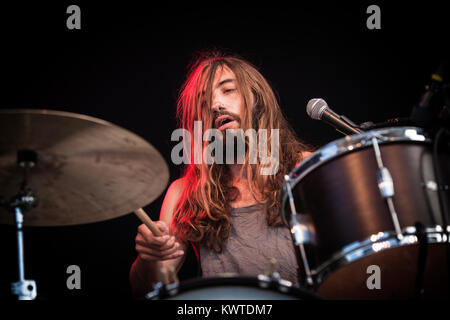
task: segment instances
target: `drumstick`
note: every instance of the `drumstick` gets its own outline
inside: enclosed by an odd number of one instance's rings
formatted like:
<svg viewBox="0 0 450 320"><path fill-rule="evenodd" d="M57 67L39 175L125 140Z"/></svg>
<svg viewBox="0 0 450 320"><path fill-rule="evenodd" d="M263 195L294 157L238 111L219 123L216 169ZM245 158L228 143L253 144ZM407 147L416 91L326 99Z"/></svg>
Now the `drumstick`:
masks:
<svg viewBox="0 0 450 320"><path fill-rule="evenodd" d="M148 227L155 237L156 236L162 236L162 234L158 227L156 225L150 218L142 208L140 208L134 211L134 212L136 215L141 221L143 223Z"/></svg>

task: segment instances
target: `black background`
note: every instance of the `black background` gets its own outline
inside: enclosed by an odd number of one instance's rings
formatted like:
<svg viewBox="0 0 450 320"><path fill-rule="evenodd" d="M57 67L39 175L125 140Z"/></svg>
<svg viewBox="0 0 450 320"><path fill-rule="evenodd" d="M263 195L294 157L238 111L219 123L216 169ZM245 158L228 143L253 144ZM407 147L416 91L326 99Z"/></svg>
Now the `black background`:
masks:
<svg viewBox="0 0 450 320"><path fill-rule="evenodd" d="M381 122L394 117L406 117L418 101L431 74L448 56L448 13L440 2L401 2L394 5L382 2L310 2L255 4L220 2L213 4L192 2L188 4L167 3L165 7L147 5L126 1L89 3L84 1L52 3L21 3L0 6L1 71L2 84L0 108L28 108L62 110L94 116L135 132L158 149L169 165L171 181L179 177L180 168L171 163L170 151L175 144L170 141L170 133L176 128L175 111L177 92L185 78L187 67L195 52L212 47L239 54L255 64L277 92L284 113L302 139L318 147L342 136L330 127L308 118L305 112L306 104L310 98L323 97L336 112L345 115L357 123L368 121ZM25 229L26 278L37 281L39 300L100 298L131 298L128 281L129 267L135 258L134 239L139 222L133 214L118 218L81 226L44 228L30 227ZM14 228L0 225L1 257L0 290L2 297L8 296L10 283L17 280ZM82 290L66 289L66 268L73 264L81 266ZM372 3L381 7L381 30L369 30L366 26L367 8ZM77 4L81 9L81 30L67 30L67 6ZM194 276L195 263L191 254L181 274L182 280ZM145 208L154 219L158 218L163 195Z"/></svg>

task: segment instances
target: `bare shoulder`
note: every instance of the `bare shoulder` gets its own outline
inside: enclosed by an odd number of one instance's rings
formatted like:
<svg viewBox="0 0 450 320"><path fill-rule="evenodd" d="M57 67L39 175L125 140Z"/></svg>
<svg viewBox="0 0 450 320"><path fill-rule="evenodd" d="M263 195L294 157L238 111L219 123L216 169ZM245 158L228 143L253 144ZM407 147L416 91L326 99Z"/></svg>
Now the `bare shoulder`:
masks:
<svg viewBox="0 0 450 320"><path fill-rule="evenodd" d="M171 183L167 191L167 194L171 193L171 196L179 197L181 194L186 184L186 178L184 177L177 179Z"/></svg>
<svg viewBox="0 0 450 320"><path fill-rule="evenodd" d="M309 157L314 153L309 151L308 151L304 151L300 153L300 156L302 160L304 160Z"/></svg>
<svg viewBox="0 0 450 320"><path fill-rule="evenodd" d="M181 178L172 182L166 192L161 209L160 216L160 220L166 221L166 224L170 225L178 202L181 196L186 183L186 178Z"/></svg>
<svg viewBox="0 0 450 320"><path fill-rule="evenodd" d="M313 154L313 152L307 151L303 151L299 153L298 162L297 161L296 166L300 164L301 162L305 160Z"/></svg>

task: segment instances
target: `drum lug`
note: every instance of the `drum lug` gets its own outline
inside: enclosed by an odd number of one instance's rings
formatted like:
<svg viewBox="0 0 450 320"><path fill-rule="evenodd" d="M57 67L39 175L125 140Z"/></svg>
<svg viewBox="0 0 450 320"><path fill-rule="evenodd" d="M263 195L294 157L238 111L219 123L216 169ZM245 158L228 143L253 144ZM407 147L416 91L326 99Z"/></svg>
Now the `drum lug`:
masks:
<svg viewBox="0 0 450 320"><path fill-rule="evenodd" d="M301 258L305 272L307 285L311 286L314 284L310 267L308 259L305 251L304 244L310 242L313 238L310 233L308 229L307 225L303 224L301 220L301 216L297 212L295 206L290 183L290 177L287 175L285 175L285 188L288 194L291 211L291 215L289 223L291 233L294 240L295 244L299 249Z"/></svg>
<svg viewBox="0 0 450 320"><path fill-rule="evenodd" d="M266 289L274 286L275 287L281 292L285 293L289 293L289 292L293 286L292 282L282 279L281 278L278 272L275 272L270 275L262 274L261 274L257 276L259 287Z"/></svg>
<svg viewBox="0 0 450 320"><path fill-rule="evenodd" d="M290 221L291 231L294 241L296 245L303 244L316 244L316 239L314 227L309 216L305 214L298 214L294 215L291 215Z"/></svg>
<svg viewBox="0 0 450 320"><path fill-rule="evenodd" d="M394 195L394 187L392 177L389 171L386 167L383 167L378 170L377 174L378 186L381 194L384 198L393 197Z"/></svg>
<svg viewBox="0 0 450 320"><path fill-rule="evenodd" d="M149 300L154 299L158 299L156 298L160 297L161 292L164 291L164 286L162 282L157 282L159 283L154 284L153 289L151 292L147 293L144 297Z"/></svg>
<svg viewBox="0 0 450 320"><path fill-rule="evenodd" d="M421 184L423 188L427 189L431 191L437 192L439 190L447 191L449 190L449 186L445 184L440 186L438 185L436 181L432 180L430 180L425 183L423 183Z"/></svg>
<svg viewBox="0 0 450 320"><path fill-rule="evenodd" d="M145 295L145 299L152 300L157 299L174 296L179 293L179 283L177 282L172 283L168 284L165 284L161 282L159 282L154 285L154 289L150 292Z"/></svg>
<svg viewBox="0 0 450 320"><path fill-rule="evenodd" d="M398 238L400 241L403 237L401 230L401 228L396 211L393 200L395 194L394 190L394 186L392 177L388 169L383 164L380 149L378 143L377 137L373 136L372 139L372 145L375 153L376 161L378 166L377 179L378 183L378 187L383 198L385 198L394 228Z"/></svg>

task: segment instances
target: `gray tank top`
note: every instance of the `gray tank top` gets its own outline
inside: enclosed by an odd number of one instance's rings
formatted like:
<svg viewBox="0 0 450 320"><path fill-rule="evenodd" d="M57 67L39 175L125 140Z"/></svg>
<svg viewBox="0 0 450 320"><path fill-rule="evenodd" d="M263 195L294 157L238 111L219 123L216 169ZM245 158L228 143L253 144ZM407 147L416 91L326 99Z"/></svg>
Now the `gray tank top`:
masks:
<svg viewBox="0 0 450 320"><path fill-rule="evenodd" d="M250 276L255 277L260 274L264 274L269 267L271 258L276 259L277 263L276 271L280 274L281 278L296 283L298 282L296 269L297 263L294 249L289 230L286 226L272 227L268 226L267 223L264 206L260 204L256 204L250 206L238 208L233 208L231 212L231 225L230 236L223 246L222 253L217 253L213 250L209 250L204 246L200 244L200 264L203 277L216 277L224 273L234 273L240 276Z"/></svg>

